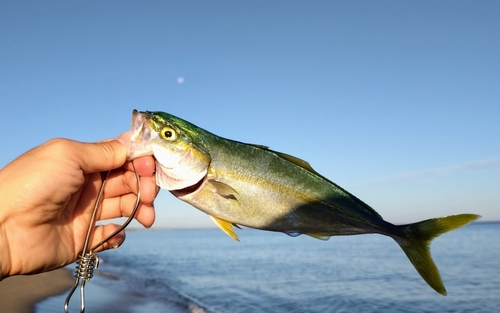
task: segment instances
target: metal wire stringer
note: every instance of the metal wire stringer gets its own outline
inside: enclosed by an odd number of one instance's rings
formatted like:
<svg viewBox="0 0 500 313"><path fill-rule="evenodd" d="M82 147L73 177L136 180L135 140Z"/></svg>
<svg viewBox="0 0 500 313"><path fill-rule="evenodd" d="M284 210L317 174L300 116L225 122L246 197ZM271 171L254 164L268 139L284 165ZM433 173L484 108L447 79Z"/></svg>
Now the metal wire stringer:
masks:
<svg viewBox="0 0 500 313"><path fill-rule="evenodd" d="M75 273L75 282L66 299L64 305L64 312L67 313L69 312L68 306L71 298L79 284L80 286L80 313L84 313L85 309L85 300L84 293L85 283L93 277L93 270L98 267L99 261L99 257L94 251L105 243L110 239L127 227L134 217L140 204L140 178L133 161L130 163L132 163L137 183L137 197L134 209L128 219L119 228L106 238L97 244L93 246L87 251L89 244L90 236L92 231L95 226L95 220L99 206L101 202L101 198L104 191L104 187L109 177L110 171L106 173L104 178L94 205L93 212L89 224L84 243L82 252L78 254L77 266Z"/></svg>

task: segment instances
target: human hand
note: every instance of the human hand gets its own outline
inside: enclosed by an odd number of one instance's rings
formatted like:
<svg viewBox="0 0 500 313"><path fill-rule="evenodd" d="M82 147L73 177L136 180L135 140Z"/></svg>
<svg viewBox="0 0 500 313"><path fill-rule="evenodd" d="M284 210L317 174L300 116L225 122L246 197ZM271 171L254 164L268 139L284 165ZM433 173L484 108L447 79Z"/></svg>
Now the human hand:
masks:
<svg viewBox="0 0 500 313"><path fill-rule="evenodd" d="M102 220L130 215L136 202L137 183L131 162L126 159L130 133L125 133L117 139L93 143L85 143L64 139L53 139L25 153L0 170L0 280L5 277L20 274L33 274L58 268L74 262L82 250L95 201L102 183L101 172L112 170L104 189L101 206L96 216L96 220ZM155 164L152 156L146 156L134 160L134 164L141 178L141 203L135 217L141 224L148 228L153 224L155 217L153 202L158 192L153 173ZM109 224L95 227L91 234L90 247L104 239L120 226ZM123 230L96 251L118 247L126 239Z"/></svg>

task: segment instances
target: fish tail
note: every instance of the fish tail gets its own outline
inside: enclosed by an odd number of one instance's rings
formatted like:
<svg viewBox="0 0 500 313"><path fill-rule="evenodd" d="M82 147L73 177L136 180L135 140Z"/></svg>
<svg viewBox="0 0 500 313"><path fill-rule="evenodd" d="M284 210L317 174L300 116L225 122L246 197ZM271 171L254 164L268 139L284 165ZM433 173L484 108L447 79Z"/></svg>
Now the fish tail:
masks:
<svg viewBox="0 0 500 313"><path fill-rule="evenodd" d="M438 270L431 256L430 249L430 244L432 240L442 234L465 225L475 220L481 216L473 214L460 214L436 218L427 220L411 224L397 226L403 234L399 235L393 237L401 247L417 271L421 276L434 290L443 295L446 295L446 290Z"/></svg>

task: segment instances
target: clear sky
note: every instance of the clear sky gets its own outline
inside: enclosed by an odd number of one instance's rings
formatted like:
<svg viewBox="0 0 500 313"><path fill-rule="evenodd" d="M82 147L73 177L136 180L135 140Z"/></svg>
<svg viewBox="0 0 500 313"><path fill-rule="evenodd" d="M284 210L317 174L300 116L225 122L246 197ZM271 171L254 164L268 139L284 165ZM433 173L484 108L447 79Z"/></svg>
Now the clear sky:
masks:
<svg viewBox="0 0 500 313"><path fill-rule="evenodd" d="M25 151L53 137L65 137L83 141L93 141L116 136L129 128L132 109L165 111L183 118L218 135L240 141L266 145L309 161L315 169L368 203L388 221L402 223L450 214L467 212L481 214L484 220L500 220L500 1L349 1L1 1L0 6L0 104L2 113L0 167ZM155 228L212 227L212 221L203 213L162 191L156 203L158 217Z"/></svg>

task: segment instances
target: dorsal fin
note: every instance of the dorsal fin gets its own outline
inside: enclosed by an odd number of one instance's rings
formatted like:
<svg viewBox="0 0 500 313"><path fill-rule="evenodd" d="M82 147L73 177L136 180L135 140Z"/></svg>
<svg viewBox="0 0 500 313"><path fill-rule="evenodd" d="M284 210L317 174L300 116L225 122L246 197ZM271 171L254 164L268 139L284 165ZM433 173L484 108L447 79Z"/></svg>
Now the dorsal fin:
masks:
<svg viewBox="0 0 500 313"><path fill-rule="evenodd" d="M248 144L250 145L261 149L268 150L269 150L269 147L267 146L256 144Z"/></svg>
<svg viewBox="0 0 500 313"><path fill-rule="evenodd" d="M314 170L308 162L299 158L285 153L279 152L272 150L267 146L255 144L249 144L256 147L257 147L261 149L267 150L274 153L278 156L303 168L313 173L321 176L319 173Z"/></svg>
<svg viewBox="0 0 500 313"><path fill-rule="evenodd" d="M312 168L310 164L306 161L288 154L272 150L265 146L252 144L252 145L261 149L267 150L271 153L273 153L278 156L318 176L336 186L336 188L340 189L351 196L351 197L356 198L355 196L351 194L347 191L319 173ZM378 213L372 208L360 200L358 200L364 204L364 208L368 213L377 217L382 218L379 213ZM320 239L326 240L328 236L323 236L319 235ZM312 237L318 238L319 237L313 234ZM343 212L349 215L352 215L347 212Z"/></svg>
<svg viewBox="0 0 500 313"><path fill-rule="evenodd" d="M239 239L232 227L234 224L222 219L217 218L209 215L218 227L225 233L229 236L237 241L239 241Z"/></svg>
<svg viewBox="0 0 500 313"><path fill-rule="evenodd" d="M293 163L311 172L320 176L321 176L319 173L314 170L308 162L296 157L283 153L275 151L273 151L274 153L280 157Z"/></svg>

